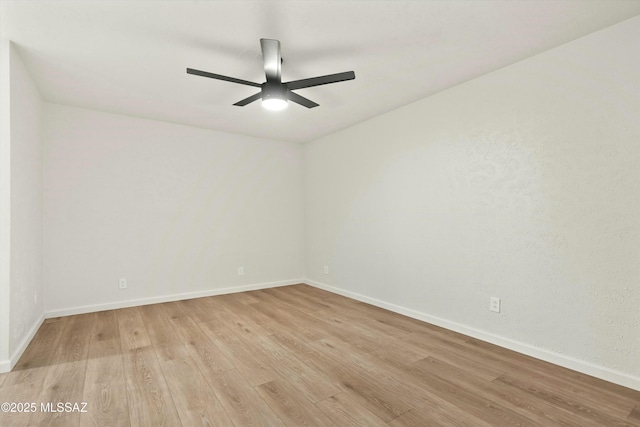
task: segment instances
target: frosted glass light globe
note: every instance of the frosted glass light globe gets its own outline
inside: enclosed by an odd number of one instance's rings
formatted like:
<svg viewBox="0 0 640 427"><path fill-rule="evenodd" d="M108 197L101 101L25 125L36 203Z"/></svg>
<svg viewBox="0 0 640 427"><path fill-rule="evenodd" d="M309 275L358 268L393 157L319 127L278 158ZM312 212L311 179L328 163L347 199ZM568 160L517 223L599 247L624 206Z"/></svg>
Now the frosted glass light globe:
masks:
<svg viewBox="0 0 640 427"><path fill-rule="evenodd" d="M278 98L268 98L262 100L262 106L266 109L274 111L278 111L287 108L288 104L287 100Z"/></svg>

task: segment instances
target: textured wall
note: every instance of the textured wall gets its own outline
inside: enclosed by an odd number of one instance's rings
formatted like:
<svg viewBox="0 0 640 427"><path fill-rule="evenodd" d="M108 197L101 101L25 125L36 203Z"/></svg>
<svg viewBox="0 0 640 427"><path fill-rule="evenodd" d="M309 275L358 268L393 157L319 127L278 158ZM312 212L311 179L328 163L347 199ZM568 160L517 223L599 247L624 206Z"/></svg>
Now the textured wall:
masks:
<svg viewBox="0 0 640 427"><path fill-rule="evenodd" d="M299 279L303 276L302 147L297 144L264 140L142 119L45 103L43 131L45 147L45 262L46 310L51 311L192 293L213 291L217 289ZM120 277L128 278L128 288L120 291L118 283ZM245 267L245 276L239 276L236 269Z"/></svg>
<svg viewBox="0 0 640 427"><path fill-rule="evenodd" d="M11 231L10 204L10 173L11 169L10 156L11 146L10 123L11 118L10 95L10 54L11 48L9 40L0 36L0 91L2 95L0 99L0 372L9 371L10 311L10 236Z"/></svg>
<svg viewBox="0 0 640 427"><path fill-rule="evenodd" d="M43 204L42 171L41 114L42 101L33 81L13 46L11 46L10 68L11 78L10 100L11 110L11 238L10 307L10 356L13 354L43 315L43 279L42 274L43 252Z"/></svg>
<svg viewBox="0 0 640 427"><path fill-rule="evenodd" d="M640 377L640 105L640 18L635 18L306 145L305 154L307 277L313 280L586 362ZM502 312L498 315L488 310L489 296L502 297ZM331 274L323 275L321 266L329 264Z"/></svg>

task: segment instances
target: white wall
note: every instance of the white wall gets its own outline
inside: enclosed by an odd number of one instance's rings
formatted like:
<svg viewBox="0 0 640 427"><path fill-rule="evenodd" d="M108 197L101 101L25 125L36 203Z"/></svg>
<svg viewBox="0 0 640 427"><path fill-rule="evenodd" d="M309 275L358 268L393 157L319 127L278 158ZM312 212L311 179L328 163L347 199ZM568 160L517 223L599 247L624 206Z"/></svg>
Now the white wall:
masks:
<svg viewBox="0 0 640 427"><path fill-rule="evenodd" d="M2 124L0 159L0 177L1 231L2 235L0 263L0 339L0 372L10 369L24 350L42 321L44 312L42 301L43 288L42 265L43 208L42 185L42 148L40 127L42 102L38 91L15 48L8 40L3 39L1 48L2 76L2 96L0 117Z"/></svg>
<svg viewBox="0 0 640 427"><path fill-rule="evenodd" d="M198 296L273 284L298 283L304 275L303 246L302 147L296 144L264 140L154 121L45 103L44 125L45 160L45 245L46 309L49 315L93 310L187 296ZM128 279L128 289L120 290L118 286L119 277ZM245 267L245 276L238 276L237 267Z"/></svg>
<svg viewBox="0 0 640 427"><path fill-rule="evenodd" d="M11 85L10 80L10 41L5 38L0 38L0 92L3 96L0 96L0 373L10 370L10 354L9 350L10 322L10 248L11 244L10 239L11 223L10 210L10 201L11 195L10 188L11 158L10 160L11 145L10 122L11 117L10 94Z"/></svg>
<svg viewBox="0 0 640 427"><path fill-rule="evenodd" d="M34 327L38 327L43 319L43 277L42 273L43 253L43 206L41 120L42 99L35 85L13 45L11 51L11 218L11 261L10 322L11 328L10 353L22 352L33 335Z"/></svg>
<svg viewBox="0 0 640 427"><path fill-rule="evenodd" d="M634 387L640 386L640 109L640 18L635 18L308 144L305 151L306 273L310 282L441 324ZM490 296L502 297L502 312L498 315L488 310ZM323 265L330 265L330 275L322 274Z"/></svg>

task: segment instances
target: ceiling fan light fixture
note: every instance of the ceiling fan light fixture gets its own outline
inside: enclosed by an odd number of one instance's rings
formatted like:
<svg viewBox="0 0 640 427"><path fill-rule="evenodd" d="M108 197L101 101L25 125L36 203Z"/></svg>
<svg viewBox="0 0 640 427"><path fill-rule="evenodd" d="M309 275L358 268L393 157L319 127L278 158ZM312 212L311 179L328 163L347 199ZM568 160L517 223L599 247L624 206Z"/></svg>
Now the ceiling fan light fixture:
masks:
<svg viewBox="0 0 640 427"><path fill-rule="evenodd" d="M262 85L262 106L266 109L273 111L279 111L288 107L288 92L286 87L284 87L279 83L266 82L266 83Z"/></svg>
<svg viewBox="0 0 640 427"><path fill-rule="evenodd" d="M273 111L278 111L286 109L288 107L288 103L286 99L279 98L275 97L270 97L272 98L267 98L262 100L262 105L265 109Z"/></svg>

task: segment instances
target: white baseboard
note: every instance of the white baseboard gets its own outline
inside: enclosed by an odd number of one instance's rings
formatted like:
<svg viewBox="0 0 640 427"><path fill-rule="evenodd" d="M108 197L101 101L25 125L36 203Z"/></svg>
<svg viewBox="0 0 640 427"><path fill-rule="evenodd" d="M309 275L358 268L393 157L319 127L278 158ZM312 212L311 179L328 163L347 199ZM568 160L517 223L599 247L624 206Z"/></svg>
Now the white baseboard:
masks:
<svg viewBox="0 0 640 427"><path fill-rule="evenodd" d="M500 336L451 321L373 298L318 282L305 278L304 283L327 291L341 295L382 308L463 334L487 342L548 362L598 378L636 390L640 391L640 378L623 372L594 364L565 355Z"/></svg>
<svg viewBox="0 0 640 427"><path fill-rule="evenodd" d="M95 312L107 310L161 303L226 294L270 288L305 283L303 278L289 280L254 284L222 288L192 292L129 300L100 304L82 306L46 311L45 318L50 318Z"/></svg>
<svg viewBox="0 0 640 427"><path fill-rule="evenodd" d="M42 314L37 321L34 323L26 335L14 351L9 360L0 361L0 373L10 372L16 364L31 341L42 324L45 318Z"/></svg>

